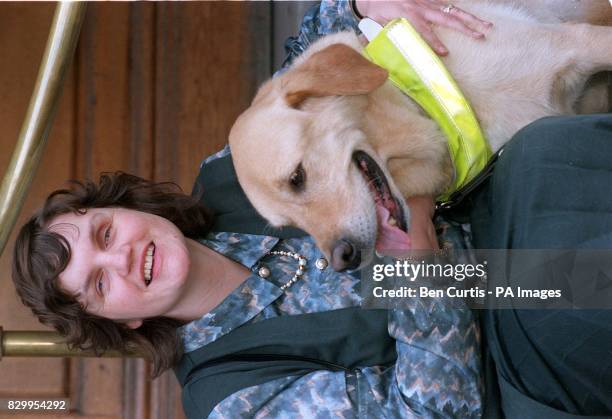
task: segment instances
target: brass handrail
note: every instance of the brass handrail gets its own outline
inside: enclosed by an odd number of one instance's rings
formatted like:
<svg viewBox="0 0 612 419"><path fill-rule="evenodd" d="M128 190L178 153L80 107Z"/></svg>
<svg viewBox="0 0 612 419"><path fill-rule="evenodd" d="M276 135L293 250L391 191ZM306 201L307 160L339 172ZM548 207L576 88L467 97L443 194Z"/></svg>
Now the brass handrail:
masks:
<svg viewBox="0 0 612 419"><path fill-rule="evenodd" d="M0 326L0 361L5 357L92 357L97 355L92 351L84 351L76 349L72 349L66 344L58 333L50 331L3 331ZM135 352L127 354L121 353L117 351L109 351L102 354L103 357L137 357L142 356Z"/></svg>
<svg viewBox="0 0 612 419"><path fill-rule="evenodd" d="M0 187L0 254L2 254L22 206L43 153L58 104L65 76L72 60L86 9L86 2L60 2L57 6L35 86L18 140L5 176Z"/></svg>
<svg viewBox="0 0 612 419"><path fill-rule="evenodd" d="M14 152L0 188L0 255L3 252L41 159L58 105L64 80L73 57L86 9L86 2L59 2L56 8L48 39L35 86ZM62 341L58 333L38 331L16 332L4 331L0 327L0 360L3 356L91 356L91 353L70 350ZM120 356L112 352L111 356Z"/></svg>

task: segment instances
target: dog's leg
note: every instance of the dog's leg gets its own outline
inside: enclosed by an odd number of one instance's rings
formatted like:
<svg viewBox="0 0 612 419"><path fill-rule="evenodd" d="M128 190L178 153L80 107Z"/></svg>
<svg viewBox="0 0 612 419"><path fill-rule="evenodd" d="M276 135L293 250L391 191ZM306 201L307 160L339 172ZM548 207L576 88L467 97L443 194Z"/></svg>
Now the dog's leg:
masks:
<svg viewBox="0 0 612 419"><path fill-rule="evenodd" d="M552 102L564 113L606 111L609 106L608 99L599 92L589 91L590 99L580 101L586 89L592 86L593 76L597 73L612 71L612 26L597 26L585 24L568 24L564 26L567 32L560 40L559 51L569 52L568 61L557 73L552 87ZM605 83L599 83L602 91L606 89Z"/></svg>
<svg viewBox="0 0 612 419"><path fill-rule="evenodd" d="M612 72L602 72L594 75L586 82L584 90L574 107L577 114L589 114L607 112L612 111L612 98L610 89L612 88Z"/></svg>

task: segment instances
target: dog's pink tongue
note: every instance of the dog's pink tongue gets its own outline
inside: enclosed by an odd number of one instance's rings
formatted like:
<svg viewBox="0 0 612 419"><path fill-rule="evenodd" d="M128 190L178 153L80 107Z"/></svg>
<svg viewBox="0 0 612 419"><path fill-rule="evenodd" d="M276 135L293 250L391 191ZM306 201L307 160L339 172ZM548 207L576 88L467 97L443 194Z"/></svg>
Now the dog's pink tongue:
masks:
<svg viewBox="0 0 612 419"><path fill-rule="evenodd" d="M385 253L385 251L400 250L411 250L411 240L408 234L397 227L388 224L389 212L384 206L377 204L376 208L379 228L378 235L376 242L376 250L380 253Z"/></svg>

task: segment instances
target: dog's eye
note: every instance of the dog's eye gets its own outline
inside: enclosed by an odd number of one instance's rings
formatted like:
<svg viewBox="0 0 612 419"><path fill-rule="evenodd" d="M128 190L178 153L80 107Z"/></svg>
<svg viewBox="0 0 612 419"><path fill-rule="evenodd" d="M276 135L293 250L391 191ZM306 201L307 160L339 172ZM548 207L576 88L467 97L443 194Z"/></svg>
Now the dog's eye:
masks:
<svg viewBox="0 0 612 419"><path fill-rule="evenodd" d="M289 177L289 183L291 187L294 191L301 191L304 187L305 182L306 178L306 174L301 163L300 163L295 170Z"/></svg>

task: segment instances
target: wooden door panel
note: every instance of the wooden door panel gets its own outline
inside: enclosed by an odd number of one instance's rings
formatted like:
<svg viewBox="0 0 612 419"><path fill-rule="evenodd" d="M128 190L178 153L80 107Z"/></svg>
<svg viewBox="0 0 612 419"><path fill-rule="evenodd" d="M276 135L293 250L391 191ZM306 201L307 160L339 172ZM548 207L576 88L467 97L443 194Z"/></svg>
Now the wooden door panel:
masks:
<svg viewBox="0 0 612 419"><path fill-rule="evenodd" d="M76 177L97 178L99 171L129 170L129 112L128 102L129 58L128 54L129 24L129 3L90 3L81 35L77 56L78 72L77 121L78 129L76 147Z"/></svg>
<svg viewBox="0 0 612 419"><path fill-rule="evenodd" d="M156 78L156 125L155 178L160 179L172 179L189 192L203 157L221 149L225 145L233 121L248 106L258 86L270 73L270 45L269 38L270 16L270 4L266 2L197 2L181 3L165 2L158 4Z"/></svg>
<svg viewBox="0 0 612 419"><path fill-rule="evenodd" d="M1 362L0 366L2 378L0 378L0 398L23 397L30 397L34 398L46 396L49 397L67 397L65 389L65 383L67 365L66 360L60 358L56 359L38 358L27 359L25 358L4 358Z"/></svg>

